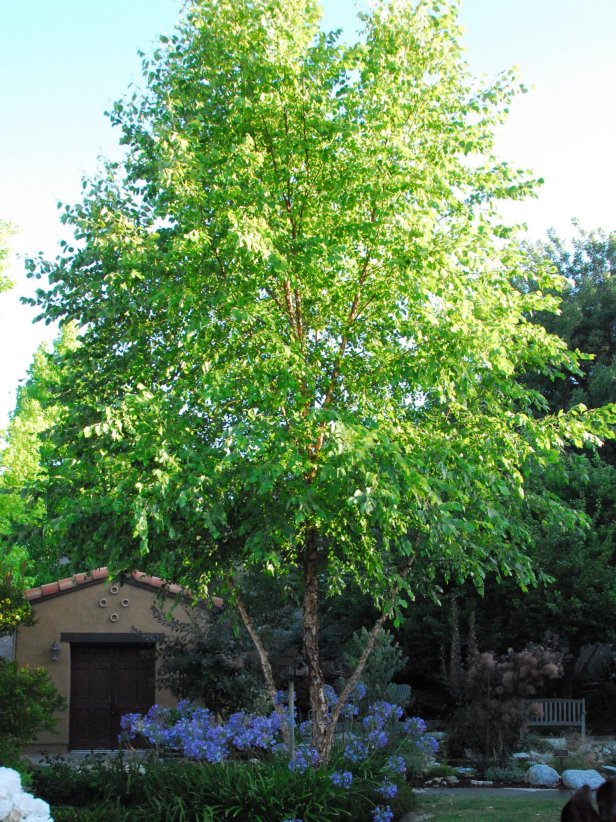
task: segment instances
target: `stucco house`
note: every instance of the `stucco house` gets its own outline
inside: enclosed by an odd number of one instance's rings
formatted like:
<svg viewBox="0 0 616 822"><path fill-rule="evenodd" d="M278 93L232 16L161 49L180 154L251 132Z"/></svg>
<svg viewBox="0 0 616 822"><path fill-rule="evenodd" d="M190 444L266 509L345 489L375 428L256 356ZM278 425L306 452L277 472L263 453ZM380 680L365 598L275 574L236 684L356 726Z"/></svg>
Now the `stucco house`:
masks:
<svg viewBox="0 0 616 822"><path fill-rule="evenodd" d="M29 752L63 753L73 750L96 750L117 748L121 715L130 712L144 712L154 703L169 706L176 704L172 694L157 687L155 646L166 630L154 618L152 606L157 596L175 597L183 593L177 585L164 586L162 579L134 571L120 582L110 581L108 569L102 568L87 574L79 574L29 590L26 594L36 617L34 626L19 626L15 638L13 653L18 665L44 666L58 690L67 699L67 709L60 717L56 734L42 733ZM221 608L222 601L214 598L213 605Z"/></svg>

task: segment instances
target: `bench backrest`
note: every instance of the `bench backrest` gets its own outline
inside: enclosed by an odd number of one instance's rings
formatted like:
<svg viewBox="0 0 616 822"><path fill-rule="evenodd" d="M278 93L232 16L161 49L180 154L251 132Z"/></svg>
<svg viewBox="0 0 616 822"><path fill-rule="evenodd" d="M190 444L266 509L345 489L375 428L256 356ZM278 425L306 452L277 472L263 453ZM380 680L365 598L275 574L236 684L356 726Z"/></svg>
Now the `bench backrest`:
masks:
<svg viewBox="0 0 616 822"><path fill-rule="evenodd" d="M542 706L542 717L534 717L528 721L528 725L537 726L570 727L579 726L581 730L582 735L585 735L585 699L537 699L532 701L532 704L538 704Z"/></svg>

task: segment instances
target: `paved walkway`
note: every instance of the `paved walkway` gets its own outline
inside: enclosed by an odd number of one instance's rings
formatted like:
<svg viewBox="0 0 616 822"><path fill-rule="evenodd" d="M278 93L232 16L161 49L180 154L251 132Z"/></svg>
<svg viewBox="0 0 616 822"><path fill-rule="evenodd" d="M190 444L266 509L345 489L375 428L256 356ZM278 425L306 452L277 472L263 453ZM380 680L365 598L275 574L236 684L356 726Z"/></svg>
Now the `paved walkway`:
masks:
<svg viewBox="0 0 616 822"><path fill-rule="evenodd" d="M452 796L470 796L475 792L479 793L483 796L513 796L528 795L533 797L556 798L561 797L566 798L573 794L573 790L567 788L555 789L530 787L443 787L441 788L419 788L413 789L416 794L421 795Z"/></svg>

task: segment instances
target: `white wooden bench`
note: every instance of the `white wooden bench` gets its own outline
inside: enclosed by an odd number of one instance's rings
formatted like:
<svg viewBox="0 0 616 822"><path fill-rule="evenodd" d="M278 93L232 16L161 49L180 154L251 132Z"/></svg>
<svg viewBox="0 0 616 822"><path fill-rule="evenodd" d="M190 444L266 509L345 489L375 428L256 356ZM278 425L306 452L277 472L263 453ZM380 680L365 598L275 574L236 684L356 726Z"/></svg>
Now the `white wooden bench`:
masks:
<svg viewBox="0 0 616 822"><path fill-rule="evenodd" d="M539 704L542 708L542 716L538 718L534 717L527 722L528 726L549 727L579 727L581 734L585 737L586 727L585 699L539 699L529 700L529 704Z"/></svg>

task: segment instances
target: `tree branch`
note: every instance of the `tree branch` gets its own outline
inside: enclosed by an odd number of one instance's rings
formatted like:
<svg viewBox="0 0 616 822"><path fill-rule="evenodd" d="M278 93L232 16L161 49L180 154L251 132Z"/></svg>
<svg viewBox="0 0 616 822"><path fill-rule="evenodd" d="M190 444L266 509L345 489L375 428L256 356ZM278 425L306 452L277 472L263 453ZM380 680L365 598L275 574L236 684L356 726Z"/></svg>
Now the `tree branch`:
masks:
<svg viewBox="0 0 616 822"><path fill-rule="evenodd" d="M367 642L355 668L342 691L338 701L331 712L328 733L332 737L341 712L353 690L358 683L384 623L391 613L395 603L395 597L400 587L396 586L392 592L388 606L383 611L371 630ZM399 576L405 578L409 573L414 562L421 535L418 534L415 541L415 553L409 560Z"/></svg>
<svg viewBox="0 0 616 822"><path fill-rule="evenodd" d="M233 595L236 606L244 624L254 644L258 654L267 690L275 710L281 719L281 732L286 743L288 740L288 719L282 706L278 704L276 696L277 692L272 669L269 660L267 652L239 594L236 584L229 575L226 579L228 585Z"/></svg>

